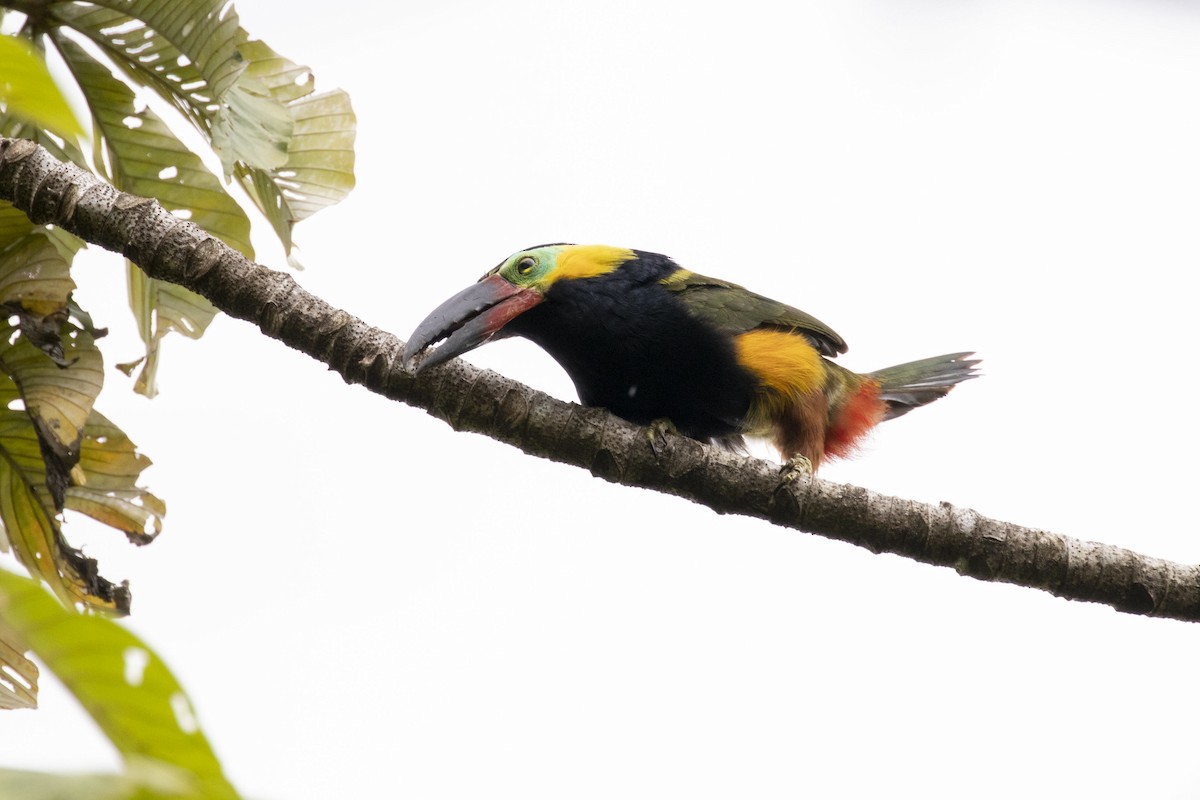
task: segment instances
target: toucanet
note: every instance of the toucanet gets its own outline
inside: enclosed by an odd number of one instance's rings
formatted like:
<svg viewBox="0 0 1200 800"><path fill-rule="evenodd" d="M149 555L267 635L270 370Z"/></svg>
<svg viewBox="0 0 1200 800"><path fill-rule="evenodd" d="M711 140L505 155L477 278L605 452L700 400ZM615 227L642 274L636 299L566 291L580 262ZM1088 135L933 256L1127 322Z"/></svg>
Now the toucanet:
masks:
<svg viewBox="0 0 1200 800"><path fill-rule="evenodd" d="M937 356L860 375L831 360L848 350L843 338L811 315L731 283L687 271L666 256L643 251L596 245L548 244L517 252L433 311L416 329L405 348L404 362L419 373L499 337L521 336L541 346L567 371L585 405L602 407L638 425L667 420L683 435L733 448L741 447L746 436L770 439L785 459L806 458L815 470L826 458L849 455L872 427L946 395L954 385L977 375L971 351Z"/></svg>

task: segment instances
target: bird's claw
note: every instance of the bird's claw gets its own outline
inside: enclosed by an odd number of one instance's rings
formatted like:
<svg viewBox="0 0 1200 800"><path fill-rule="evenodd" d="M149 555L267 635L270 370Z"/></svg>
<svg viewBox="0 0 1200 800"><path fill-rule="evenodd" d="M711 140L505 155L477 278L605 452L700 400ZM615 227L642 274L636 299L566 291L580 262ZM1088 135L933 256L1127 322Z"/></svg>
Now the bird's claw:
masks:
<svg viewBox="0 0 1200 800"><path fill-rule="evenodd" d="M665 418L661 418L652 421L646 427L646 435L652 450L656 458L661 456L668 446L667 435L678 435L678 431L672 420Z"/></svg>
<svg viewBox="0 0 1200 800"><path fill-rule="evenodd" d="M814 472L812 462L806 457L802 455L794 455L785 462L780 470L781 480L785 482L793 482L798 480L811 478Z"/></svg>

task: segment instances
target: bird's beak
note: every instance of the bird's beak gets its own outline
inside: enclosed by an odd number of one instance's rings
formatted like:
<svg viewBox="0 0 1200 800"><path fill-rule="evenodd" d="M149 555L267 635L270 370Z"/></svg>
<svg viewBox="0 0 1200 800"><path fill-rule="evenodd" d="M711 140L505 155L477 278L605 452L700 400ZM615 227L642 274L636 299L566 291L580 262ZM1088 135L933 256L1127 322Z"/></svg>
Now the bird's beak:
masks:
<svg viewBox="0 0 1200 800"><path fill-rule="evenodd" d="M542 293L529 288L516 286L494 273L461 291L443 303L420 323L408 341L403 356L403 364L416 374L424 369L435 366L478 347L493 337L512 319L540 303L543 298ZM443 339L447 340L431 352L413 368L411 363L432 344Z"/></svg>

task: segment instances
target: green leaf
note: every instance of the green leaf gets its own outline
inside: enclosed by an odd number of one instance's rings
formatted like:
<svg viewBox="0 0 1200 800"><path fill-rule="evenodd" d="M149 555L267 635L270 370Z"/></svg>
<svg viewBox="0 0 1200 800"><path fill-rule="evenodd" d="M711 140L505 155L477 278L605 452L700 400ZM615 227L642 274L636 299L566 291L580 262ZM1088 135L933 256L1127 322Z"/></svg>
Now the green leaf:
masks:
<svg viewBox="0 0 1200 800"><path fill-rule="evenodd" d="M152 775L158 778L161 795L220 799L237 797L199 725L186 694L162 660L137 637L112 620L92 615L82 615L64 608L32 580L0 570L0 617L19 635L43 663L71 691L126 760L127 770L139 782ZM30 773L0 772L0 788L15 786L16 777L28 778ZM29 797L24 792L4 796ZM89 796L70 793L70 797Z"/></svg>
<svg viewBox="0 0 1200 800"><path fill-rule="evenodd" d="M89 103L96 124L97 138L106 149L112 182L118 188L136 195L156 197L167 210L184 216L252 259L249 218L202 161L177 139L161 119L149 108L138 110L133 92L78 46L57 34L54 39ZM152 398L157 392L155 378L160 339L173 330L197 339L216 314L215 308L200 296L178 286L148 278L138 267L129 265L131 303L147 353L135 389Z"/></svg>
<svg viewBox="0 0 1200 800"><path fill-rule="evenodd" d="M259 169L275 169L287 163L289 141L292 135L292 120L287 110L271 97L265 86L255 80L243 78L223 96L223 103L214 115L211 133L213 147L223 163L226 179L232 175L235 165L240 163Z"/></svg>
<svg viewBox="0 0 1200 800"><path fill-rule="evenodd" d="M53 3L50 10L57 23L77 30L97 43L134 82L147 84L178 109L210 139L223 164L227 176L234 174L272 225L290 256L294 223L344 198L354 186L354 144L356 121L348 95L340 90L316 95L311 70L287 60L240 29L228 27L232 11L214 34L221 42L208 53L186 48L165 28L154 27L165 24L159 8L166 0L110 0L96 4ZM178 1L180 20L190 13L210 13L212 0ZM241 69L233 79L213 77L209 61L225 63L231 60ZM169 30L182 30L182 25L172 24ZM233 55L227 53L232 41Z"/></svg>
<svg viewBox="0 0 1200 800"><path fill-rule="evenodd" d="M53 3L49 9L53 20L79 31L97 44L125 69L136 83L154 86L172 103L183 102L201 111L216 101L235 84L245 67L237 48L238 14L226 0L95 0L91 3Z"/></svg>
<svg viewBox="0 0 1200 800"><path fill-rule="evenodd" d="M146 345L146 354L142 359L128 364L117 364L118 368L128 375L138 366L142 366L134 390L148 397L156 397L158 390L155 380L161 339L170 332L176 332L193 339L199 338L218 313L216 308L203 297L176 285L151 278L132 262L127 262L130 302L138 322L139 334Z"/></svg>
<svg viewBox="0 0 1200 800"><path fill-rule="evenodd" d="M83 134L83 129L50 75L43 59L27 40L14 36L0 35L0 104L9 114L51 131L65 139L77 138Z"/></svg>
<svg viewBox="0 0 1200 800"><path fill-rule="evenodd" d="M52 155L61 161L69 161L84 169L92 169L79 146L72 139L61 139L47 132L38 126L11 115L0 112L0 136L11 138L22 138L31 140L42 146ZM9 207L10 203L2 202L0 206Z"/></svg>
<svg viewBox="0 0 1200 800"><path fill-rule="evenodd" d="M243 74L246 64L236 44L241 36L237 15L224 0L108 0L95 5L55 4L52 11L57 21L91 38L122 68L133 82L150 86L210 138L229 175L236 161L267 170L284 164L292 126L291 117L260 82Z"/></svg>
<svg viewBox="0 0 1200 800"><path fill-rule="evenodd" d="M250 222L245 213L198 157L174 135L160 117L148 108L138 106L134 93L105 67L68 39L56 34L54 40L84 95L92 112L98 140L106 147L112 182L119 189L136 195L157 198L165 209L185 217L250 258L255 257L250 241Z"/></svg>
<svg viewBox="0 0 1200 800"><path fill-rule="evenodd" d="M293 124L286 162L273 171L242 166L235 174L255 203L270 222L288 252L292 249L292 229L297 222L344 198L354 186L354 150L356 119L348 95L342 90L314 95L315 82L309 67L299 66L276 53L262 41L248 40L241 43L241 49L248 62L246 75L268 86L274 99L285 104Z"/></svg>

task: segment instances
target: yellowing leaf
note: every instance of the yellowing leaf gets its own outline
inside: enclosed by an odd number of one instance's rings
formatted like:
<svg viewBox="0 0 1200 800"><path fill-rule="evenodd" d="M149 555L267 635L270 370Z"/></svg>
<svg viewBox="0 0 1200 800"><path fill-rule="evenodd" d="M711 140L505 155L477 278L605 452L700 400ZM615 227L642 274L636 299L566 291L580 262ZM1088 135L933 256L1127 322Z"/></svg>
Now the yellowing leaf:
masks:
<svg viewBox="0 0 1200 800"><path fill-rule="evenodd" d="M166 513L165 503L147 490L136 485L142 471L150 465L150 460L136 450L135 446L122 431L97 412L93 412L82 443L78 468L80 479L66 491L66 508L82 513L123 532L135 544L146 544L162 531L162 519Z"/></svg>
<svg viewBox="0 0 1200 800"><path fill-rule="evenodd" d="M14 222L8 226L11 238L0 252L0 304L13 304L43 317L64 308L75 284L69 273L73 253L65 243L66 234L31 225L22 232L22 227ZM1 222L6 215L0 215Z"/></svg>
<svg viewBox="0 0 1200 800"><path fill-rule="evenodd" d="M62 504L61 489L65 489L68 474L77 461L84 427L103 384L102 358L90 334L60 323L54 324L52 333L60 348L52 359L32 342L30 335L20 335L5 321L0 321L0 368L19 390L24 413L33 423L48 465L47 482L57 506ZM60 337L60 329L67 332Z"/></svg>
<svg viewBox="0 0 1200 800"><path fill-rule="evenodd" d="M21 239L29 235L35 227L26 214L18 210L6 201L0 201L0 253ZM0 259L4 258L0 254ZM0 264L0 269L4 268Z"/></svg>
<svg viewBox="0 0 1200 800"><path fill-rule="evenodd" d="M97 563L70 546L63 535L60 508L81 512L122 531L132 541L143 545L159 533L166 506L136 482L149 462L119 429L97 412L90 411L73 448L64 448L56 437L74 423L87 399L69 389L73 382L85 387L93 370L71 377L71 369L88 362L84 356L62 371L23 339L11 336L0 338L0 362L37 390L33 404L18 391L24 385L5 374L0 377L0 549L11 549L30 572L44 580L66 604L81 603L95 609L127 614L130 601L127 585L115 585L98 574ZM62 395L51 392L42 399L40 389L54 385L60 379ZM81 331L68 342L87 344L91 338Z"/></svg>

